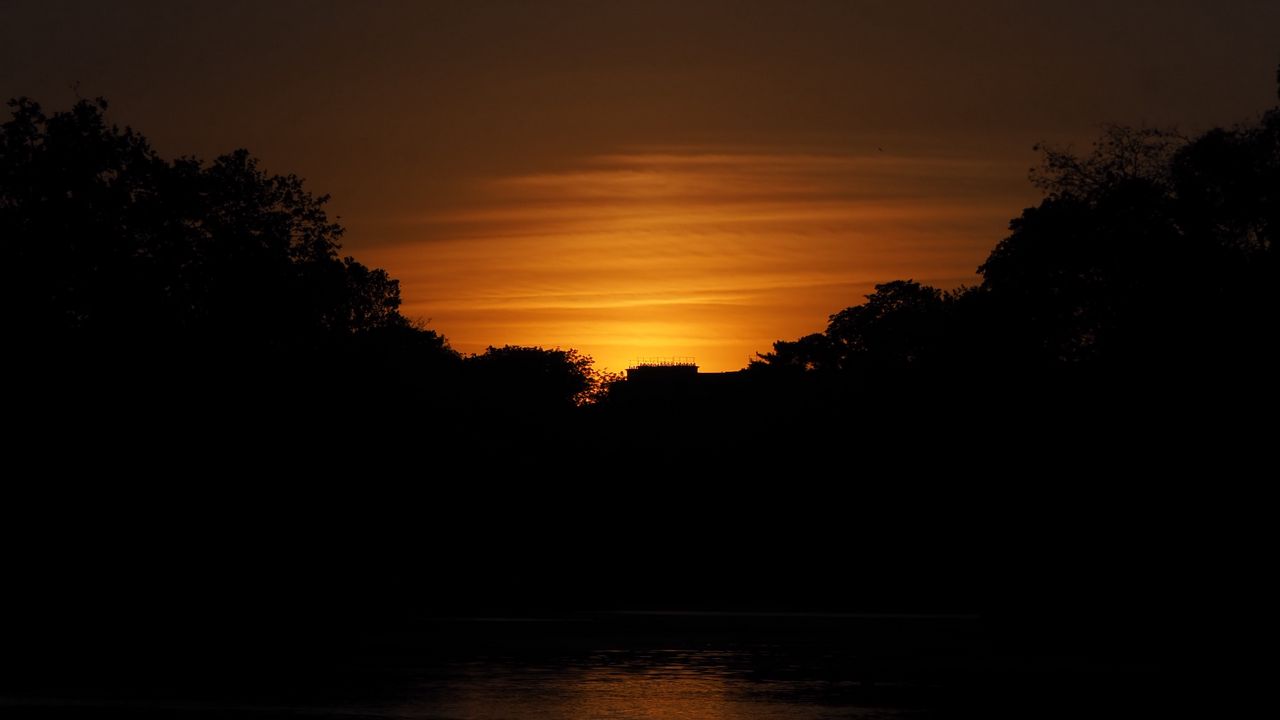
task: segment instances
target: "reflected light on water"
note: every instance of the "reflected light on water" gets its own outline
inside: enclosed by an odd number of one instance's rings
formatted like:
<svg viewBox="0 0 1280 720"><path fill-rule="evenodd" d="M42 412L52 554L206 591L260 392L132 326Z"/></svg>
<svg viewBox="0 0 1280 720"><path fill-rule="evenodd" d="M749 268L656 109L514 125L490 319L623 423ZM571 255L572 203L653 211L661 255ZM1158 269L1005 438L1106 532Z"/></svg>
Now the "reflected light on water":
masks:
<svg viewBox="0 0 1280 720"><path fill-rule="evenodd" d="M421 697L395 709L394 715L427 718L520 718L534 720L598 720L605 717L626 720L684 719L689 720L811 720L819 718L874 718L903 717L904 711L882 707L868 708L850 706L828 695L846 682L808 678L754 678L745 665L753 660L741 653L718 651L659 650L646 652L603 651L562 664L526 665L504 658L469 663L448 677L434 677L420 686Z"/></svg>

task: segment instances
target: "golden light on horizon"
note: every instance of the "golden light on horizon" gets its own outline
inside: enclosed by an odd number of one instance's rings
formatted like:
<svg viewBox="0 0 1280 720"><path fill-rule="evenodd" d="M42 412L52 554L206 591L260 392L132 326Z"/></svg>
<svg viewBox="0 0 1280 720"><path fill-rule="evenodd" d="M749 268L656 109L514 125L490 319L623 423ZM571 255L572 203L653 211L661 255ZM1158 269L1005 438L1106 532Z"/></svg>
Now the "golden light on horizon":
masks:
<svg viewBox="0 0 1280 720"><path fill-rule="evenodd" d="M511 344L573 347L595 357L597 366L619 371L641 356L694 356L705 371L738 369L773 342L821 330L828 315L859 301L875 283L907 277L949 288L976 280L974 272L1019 207L1022 178L1010 189L1010 168L961 157L724 151L684 148L598 156L563 170L489 179L472 189L472 203L460 210L404 220L419 231L412 241L362 250L361 258L401 278L405 315L428 319L459 351L477 352L489 345Z"/></svg>
<svg viewBox="0 0 1280 720"><path fill-rule="evenodd" d="M732 657L720 651L661 651L651 654L604 650L584 664L553 668L525 666L500 672L463 675L444 695L427 695L421 700L410 699L393 709L396 714L411 717L427 714L457 717L486 717L515 715L536 720L593 720L606 717L645 720L684 718L691 720L737 720L741 718L782 718L794 716L785 702L749 694L747 684L732 674L724 662ZM792 690L795 686L784 683L772 683L771 690Z"/></svg>
<svg viewBox="0 0 1280 720"><path fill-rule="evenodd" d="M505 343L575 346L615 369L637 355L695 355L707 369L735 369L776 340L822 329L828 315L858 301L875 283L906 277L947 287L967 282L1018 211L1038 198L1025 179L1036 142L1087 148L1102 123L1207 129L1251 116L1273 102L1278 3L1168 3L1156 14L1144 3L1109 3L1094 11L1066 3L932 3L926 13L912 3L818 2L336 3L300 15L292 3L168 3L164 13L140 3L7 3L0 75L6 98L29 96L52 108L101 94L111 100L111 121L139 129L165 157L214 157L245 146L273 173L297 173L313 192L332 195L331 214L348 227L345 252L402 280L405 313L427 319L463 352Z"/></svg>

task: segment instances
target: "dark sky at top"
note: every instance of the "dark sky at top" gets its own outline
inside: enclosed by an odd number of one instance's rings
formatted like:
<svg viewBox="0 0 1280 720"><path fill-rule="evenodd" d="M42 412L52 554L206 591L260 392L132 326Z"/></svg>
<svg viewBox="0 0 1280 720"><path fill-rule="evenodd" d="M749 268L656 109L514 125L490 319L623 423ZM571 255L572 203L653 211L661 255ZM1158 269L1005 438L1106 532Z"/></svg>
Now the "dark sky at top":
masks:
<svg viewBox="0 0 1280 720"><path fill-rule="evenodd" d="M328 192L348 229L347 250L403 279L407 312L426 317L465 351L505 342L576 345L615 367L642 354L700 355L712 369L732 368L773 339L819 330L827 314L856 301L871 283L908 275L949 287L967 281L1010 217L1036 197L1025 181L1035 141L1087 143L1103 122L1170 124L1191 130L1250 118L1275 102L1274 72L1280 56L1280 3L1272 1L1180 2L529 2L0 2L0 95L32 95L50 109L65 107L79 94L109 98L113 120L142 130L162 154L205 156L247 146L271 171L299 173L317 192Z"/></svg>

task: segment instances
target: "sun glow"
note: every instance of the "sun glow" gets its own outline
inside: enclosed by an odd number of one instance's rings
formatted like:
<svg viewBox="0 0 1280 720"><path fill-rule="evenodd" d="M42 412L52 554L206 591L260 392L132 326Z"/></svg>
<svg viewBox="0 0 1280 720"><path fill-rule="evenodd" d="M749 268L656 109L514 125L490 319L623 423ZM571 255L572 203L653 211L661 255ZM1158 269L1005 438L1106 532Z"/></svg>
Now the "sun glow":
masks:
<svg viewBox="0 0 1280 720"><path fill-rule="evenodd" d="M598 366L619 370L640 355L692 355L705 370L736 370L773 341L822 330L827 315L856 302L877 282L907 277L949 288L976 280L974 272L1025 192L1022 177L1008 168L956 157L666 150L595 157L565 170L490 179L474 188L472 204L456 212L400 220L413 226L414 241L362 250L362 258L401 278L405 315L426 318L459 349L468 353L507 343L575 347L593 356Z"/></svg>

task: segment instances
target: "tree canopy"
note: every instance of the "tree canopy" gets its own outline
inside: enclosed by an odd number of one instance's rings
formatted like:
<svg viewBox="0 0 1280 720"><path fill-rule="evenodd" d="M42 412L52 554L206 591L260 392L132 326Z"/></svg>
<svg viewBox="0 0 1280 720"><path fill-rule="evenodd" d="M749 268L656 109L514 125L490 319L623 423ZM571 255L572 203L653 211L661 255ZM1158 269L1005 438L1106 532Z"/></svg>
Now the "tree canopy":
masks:
<svg viewBox="0 0 1280 720"><path fill-rule="evenodd" d="M827 331L792 342L781 341L756 364L763 369L841 370L874 377L891 368L980 369L1013 378L1075 367L1092 373L1161 376L1193 369L1198 377L1232 366L1259 369L1274 360L1278 322L1276 236L1280 229L1280 111L1277 107L1250 124L1213 129L1190 139L1174 131L1109 126L1088 154L1047 146L1031 180L1046 196L1010 222L1010 231L979 268L982 284L948 293L907 280L878 284L866 303L832 314Z"/></svg>
<svg viewBox="0 0 1280 720"><path fill-rule="evenodd" d="M68 111L47 114L30 99L11 100L12 119L0 126L0 247L6 259L3 283L5 324L19 336L43 342L90 342L132 346L180 343L312 346L326 338L403 325L398 284L381 269L371 269L339 253L343 228L326 215L328 196L311 194L298 176L267 174L246 150L238 150L206 163L191 157L164 161L139 132L107 123L105 100L81 101Z"/></svg>

